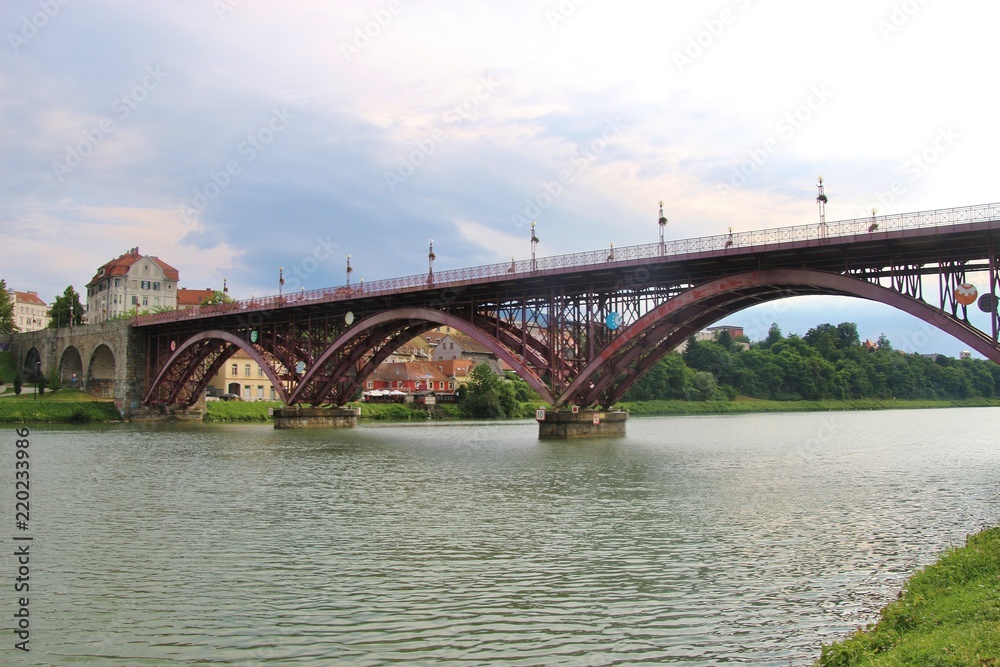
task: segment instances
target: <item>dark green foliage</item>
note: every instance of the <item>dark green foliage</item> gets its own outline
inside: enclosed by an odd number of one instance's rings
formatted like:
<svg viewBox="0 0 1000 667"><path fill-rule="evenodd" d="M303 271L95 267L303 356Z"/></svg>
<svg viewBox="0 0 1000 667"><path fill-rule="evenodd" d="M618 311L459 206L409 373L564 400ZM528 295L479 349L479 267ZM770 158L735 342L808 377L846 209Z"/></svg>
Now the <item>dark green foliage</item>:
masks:
<svg viewBox="0 0 1000 667"><path fill-rule="evenodd" d="M495 418L507 416L504 410L504 401L501 401L502 381L487 363L480 363L475 366L469 374L469 379L467 385L467 394L461 404L462 410L467 416L481 418ZM509 406L511 398L508 392L504 397Z"/></svg>
<svg viewBox="0 0 1000 667"><path fill-rule="evenodd" d="M51 319L48 326L52 328L69 327L71 318L74 325L81 325L84 309L80 301L79 295L71 285L64 290L63 295L56 297L51 306L48 313Z"/></svg>
<svg viewBox="0 0 1000 667"><path fill-rule="evenodd" d="M13 387L15 395L19 396L21 394L23 385L23 379L19 371L15 373L13 380Z"/></svg>
<svg viewBox="0 0 1000 667"><path fill-rule="evenodd" d="M39 374L36 380L35 386L37 391L39 395L44 395L46 389L48 385L47 377L43 374Z"/></svg>
<svg viewBox="0 0 1000 667"><path fill-rule="evenodd" d="M990 361L974 359L959 360L941 356L934 358L897 352L883 334L875 349L870 350L861 344L856 324L847 322L838 325L824 324L809 330L805 336L783 336L776 324L772 325L766 339L744 350L730 343L728 350L722 335L715 341L690 341L683 355L668 354L633 385L622 399L628 401L655 400L705 400L733 398L739 395L768 400L806 400L905 399L958 400L1000 397L1000 367ZM718 388L709 395L711 384L701 373L711 374Z"/></svg>
<svg viewBox="0 0 1000 667"><path fill-rule="evenodd" d="M18 329L15 324L14 311L14 304L10 298L6 284L4 279L0 279L0 334L9 334L17 331Z"/></svg>

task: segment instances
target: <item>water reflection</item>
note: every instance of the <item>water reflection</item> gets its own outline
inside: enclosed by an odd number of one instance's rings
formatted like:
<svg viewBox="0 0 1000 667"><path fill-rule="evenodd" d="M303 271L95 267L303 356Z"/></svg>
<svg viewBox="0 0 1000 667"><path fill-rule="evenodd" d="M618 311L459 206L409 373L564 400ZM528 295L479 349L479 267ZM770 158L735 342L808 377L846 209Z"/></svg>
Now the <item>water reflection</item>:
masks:
<svg viewBox="0 0 1000 667"><path fill-rule="evenodd" d="M810 664L820 643L871 619L910 571L968 532L1000 518L998 455L980 425L1000 412L949 410L945 438L940 411L633 419L626 438L580 442L538 442L533 422L447 425L383 425L344 431L277 431L261 426L186 425L37 430L35 444L39 467L38 514L40 645L35 664L321 664L325 665L450 664L570 665L653 664L702 665L731 660L763 665Z"/></svg>

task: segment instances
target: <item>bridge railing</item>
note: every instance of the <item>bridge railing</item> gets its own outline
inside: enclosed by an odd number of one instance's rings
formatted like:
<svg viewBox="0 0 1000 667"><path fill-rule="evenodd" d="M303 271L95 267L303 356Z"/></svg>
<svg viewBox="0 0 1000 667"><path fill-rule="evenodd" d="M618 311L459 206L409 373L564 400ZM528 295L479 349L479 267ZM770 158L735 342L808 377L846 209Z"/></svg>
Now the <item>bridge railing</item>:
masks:
<svg viewBox="0 0 1000 667"><path fill-rule="evenodd" d="M440 288L529 276L546 272L611 265L623 262L661 258L681 258L702 253L756 251L773 245L802 242L829 242L833 239L899 231L952 226L1000 219L1000 203L879 216L740 232L621 247L610 246L606 249L528 259L414 275L264 297L175 311L137 316L132 322L139 326L222 315L267 311L287 306L315 304L436 287Z"/></svg>

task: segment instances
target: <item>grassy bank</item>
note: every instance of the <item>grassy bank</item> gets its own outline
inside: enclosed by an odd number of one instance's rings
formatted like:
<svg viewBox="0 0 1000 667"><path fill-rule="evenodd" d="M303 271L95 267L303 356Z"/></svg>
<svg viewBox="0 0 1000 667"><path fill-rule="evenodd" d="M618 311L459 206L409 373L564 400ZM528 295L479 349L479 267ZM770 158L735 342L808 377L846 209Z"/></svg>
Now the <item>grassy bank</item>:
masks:
<svg viewBox="0 0 1000 667"><path fill-rule="evenodd" d="M850 410L917 409L955 407L1000 407L1000 399L972 399L964 401L911 400L903 401L868 399L837 401L773 401L746 399L747 400L698 402L680 401L653 401L622 403L620 407L627 409L634 416L731 414L763 412L844 411ZM229 402L213 401L206 404L206 422L269 422L268 408L281 408L282 404L274 402ZM361 420L386 421L428 421L427 413L422 406L390 403L349 403L346 407L361 408ZM436 405L435 420L453 420L462 418L458 406L451 404ZM536 404L524 404L523 414L534 415Z"/></svg>
<svg viewBox="0 0 1000 667"><path fill-rule="evenodd" d="M633 415L678 415L727 414L765 412L843 411L858 410L906 409L920 409L958 407L1000 407L999 399L936 400L893 400L871 399L804 401L775 401L752 399L740 399L733 401L712 401L700 402L678 401L650 401L621 403L620 407L626 409Z"/></svg>
<svg viewBox="0 0 1000 667"><path fill-rule="evenodd" d="M1000 667L1000 526L969 537L964 547L949 550L937 562L918 572L909 579L900 597L885 607L877 623L857 632L845 641L823 647L818 666L823 667L856 667L973 666Z"/></svg>
<svg viewBox="0 0 1000 667"><path fill-rule="evenodd" d="M111 401L95 399L79 391L61 390L57 392L48 392L36 397L33 392L23 393L19 396L7 395L0 399L0 423L26 424L39 423L82 423L120 421L122 417Z"/></svg>

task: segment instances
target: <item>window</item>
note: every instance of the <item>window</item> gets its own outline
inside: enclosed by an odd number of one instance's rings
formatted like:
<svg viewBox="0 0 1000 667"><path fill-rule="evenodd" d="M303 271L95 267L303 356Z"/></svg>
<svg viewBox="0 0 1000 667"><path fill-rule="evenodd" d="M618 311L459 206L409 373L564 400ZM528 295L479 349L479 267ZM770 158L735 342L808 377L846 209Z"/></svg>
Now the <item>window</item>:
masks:
<svg viewBox="0 0 1000 667"><path fill-rule="evenodd" d="M239 364L233 363L231 367L231 375L234 376L238 375L238 365Z"/></svg>
<svg viewBox="0 0 1000 667"><path fill-rule="evenodd" d="M244 385L244 399L248 401L251 397L251 386L249 385Z"/></svg>
<svg viewBox="0 0 1000 667"><path fill-rule="evenodd" d="M160 298L158 297L154 297L154 306L160 306Z"/></svg>
<svg viewBox="0 0 1000 667"><path fill-rule="evenodd" d="M373 389L374 385L374 382L370 380L366 382L366 388L370 390Z"/></svg>
<svg viewBox="0 0 1000 667"><path fill-rule="evenodd" d="M454 388L454 383L453 381L449 381L448 385L448 389L451 390L455 389Z"/></svg>
<svg viewBox="0 0 1000 667"><path fill-rule="evenodd" d="M246 365L245 363L245 376L250 378L251 374L251 366L248 362Z"/></svg>
<svg viewBox="0 0 1000 667"><path fill-rule="evenodd" d="M258 367L258 377L262 377L264 376L264 372L262 367Z"/></svg>
<svg viewBox="0 0 1000 667"><path fill-rule="evenodd" d="M142 305L144 306L148 306L148 297L144 296L142 298Z"/></svg>
<svg viewBox="0 0 1000 667"><path fill-rule="evenodd" d="M152 284L152 289L157 291L160 290L160 283L154 281Z"/></svg>
<svg viewBox="0 0 1000 667"><path fill-rule="evenodd" d="M270 389L270 400L274 401L275 399L276 401L276 394L273 385Z"/></svg>
<svg viewBox="0 0 1000 667"><path fill-rule="evenodd" d="M403 386L403 382L401 381L397 381L397 388L398 390L402 390Z"/></svg>
<svg viewBox="0 0 1000 667"><path fill-rule="evenodd" d="M150 289L151 283L152 282L144 280L140 282L140 287L143 289Z"/></svg>
<svg viewBox="0 0 1000 667"><path fill-rule="evenodd" d="M444 390L445 386L445 383L442 381L440 381L438 386L439 390Z"/></svg>
<svg viewBox="0 0 1000 667"><path fill-rule="evenodd" d="M137 305L138 303L138 297L135 295L133 295L131 299L131 303L134 305Z"/></svg>
<svg viewBox="0 0 1000 667"><path fill-rule="evenodd" d="M120 287L120 279L117 279L117 277L114 281L114 286L117 287L115 288Z"/></svg>

